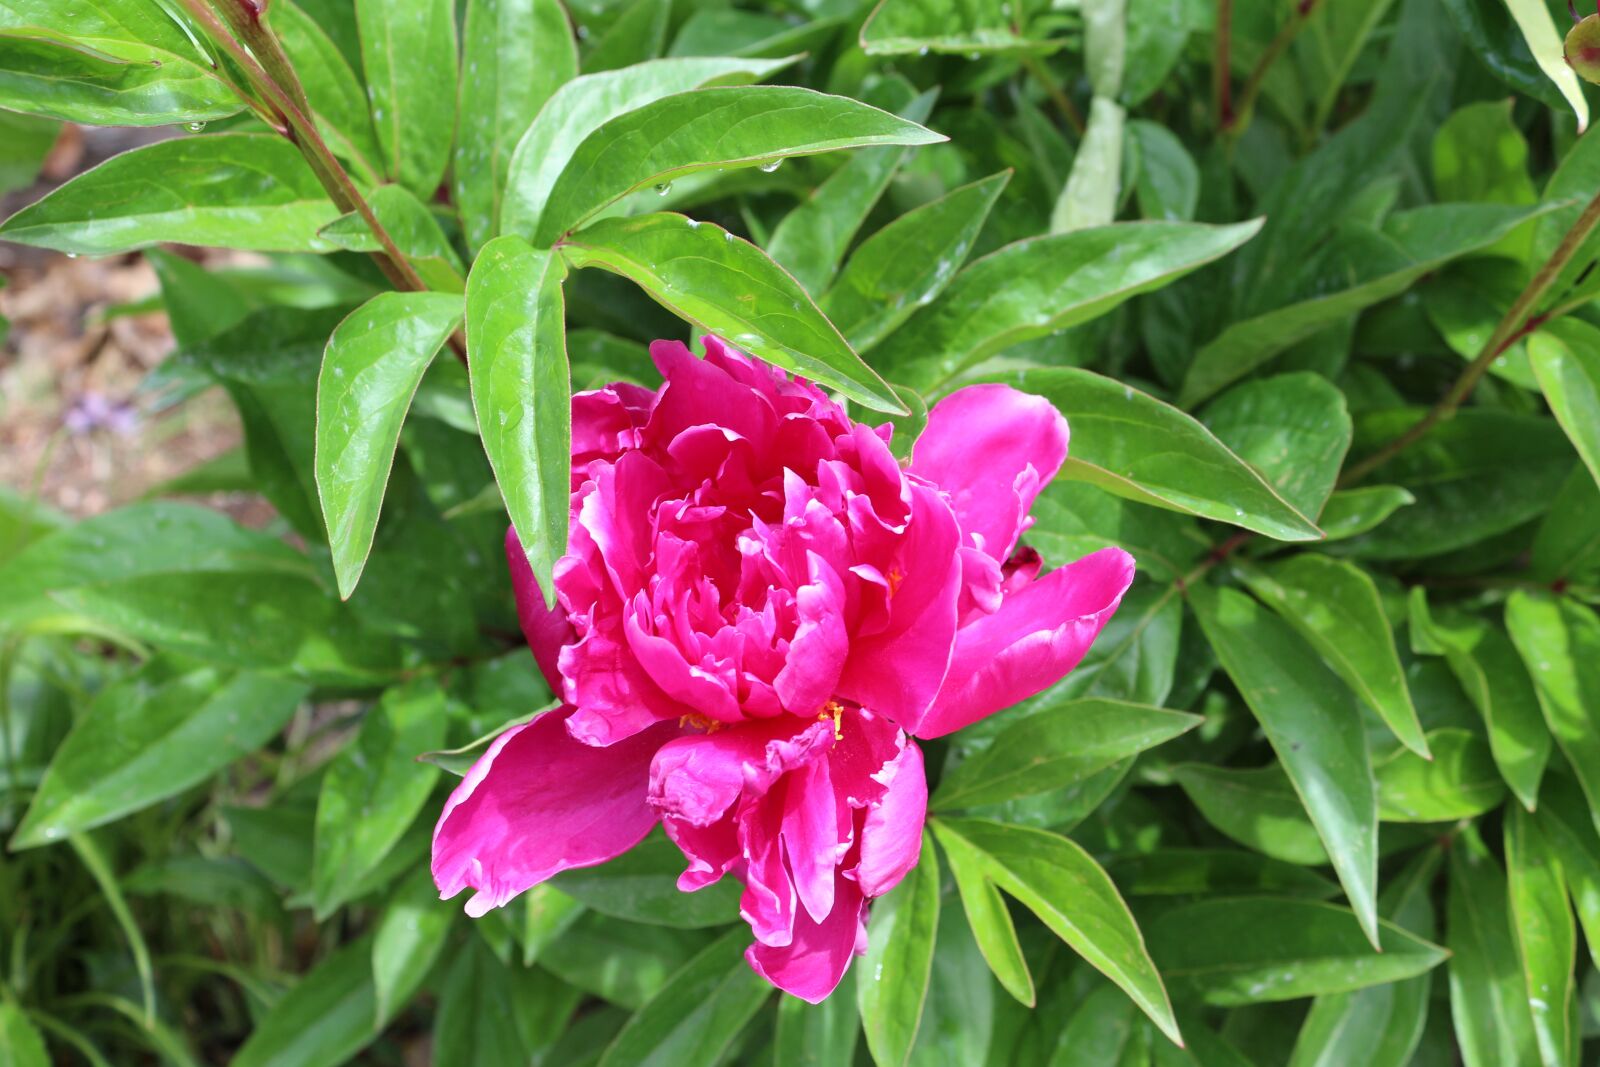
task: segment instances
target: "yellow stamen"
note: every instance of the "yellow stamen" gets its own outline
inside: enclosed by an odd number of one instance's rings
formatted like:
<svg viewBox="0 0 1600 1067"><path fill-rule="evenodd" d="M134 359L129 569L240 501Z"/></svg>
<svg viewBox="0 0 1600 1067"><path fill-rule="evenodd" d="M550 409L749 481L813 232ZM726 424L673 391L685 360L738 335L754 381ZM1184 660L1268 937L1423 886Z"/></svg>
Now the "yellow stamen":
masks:
<svg viewBox="0 0 1600 1067"><path fill-rule="evenodd" d="M888 575L889 595L890 599L895 595L904 579L906 575L900 570L894 567Z"/></svg>
<svg viewBox="0 0 1600 1067"><path fill-rule="evenodd" d="M831 718L834 725L834 737L836 741L842 740L842 719L845 709L841 704L834 700L829 700L817 717L818 721L825 721Z"/></svg>
<svg viewBox="0 0 1600 1067"><path fill-rule="evenodd" d="M692 728L708 734L713 733L722 728L725 724L698 713L692 713L680 717L679 724L680 728Z"/></svg>

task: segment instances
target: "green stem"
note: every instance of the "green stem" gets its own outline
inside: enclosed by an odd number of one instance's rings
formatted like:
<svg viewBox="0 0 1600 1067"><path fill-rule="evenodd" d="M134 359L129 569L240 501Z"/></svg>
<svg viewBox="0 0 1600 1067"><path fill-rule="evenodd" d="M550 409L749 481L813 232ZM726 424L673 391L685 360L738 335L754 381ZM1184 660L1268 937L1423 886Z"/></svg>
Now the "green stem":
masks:
<svg viewBox="0 0 1600 1067"><path fill-rule="evenodd" d="M1284 53L1317 7L1317 0L1300 0L1291 19L1280 28L1253 68L1240 95L1237 107L1230 109L1225 118L1223 131L1234 136L1240 135L1248 125L1268 72L1272 66Z"/></svg>
<svg viewBox="0 0 1600 1067"><path fill-rule="evenodd" d="M1535 309L1600 222L1600 193L1588 204L1554 251L1509 308L1472 362L1466 367L1447 393L1420 419L1399 436L1362 461L1348 468L1338 483L1343 487L1355 484L1427 434L1437 424L1451 417L1472 392L1494 361L1518 340L1534 331L1549 318L1549 314L1535 314Z"/></svg>
<svg viewBox="0 0 1600 1067"><path fill-rule="evenodd" d="M1024 52L1021 59L1022 64L1032 77L1042 86L1056 108L1081 139L1087 129L1084 120L1070 98L1039 58L1030 53Z"/></svg>
<svg viewBox="0 0 1600 1067"><path fill-rule="evenodd" d="M7 638L0 646L0 741L4 742L7 779L7 800L13 819L20 819L18 767L14 741L12 708L10 695L12 678L18 647L18 638Z"/></svg>

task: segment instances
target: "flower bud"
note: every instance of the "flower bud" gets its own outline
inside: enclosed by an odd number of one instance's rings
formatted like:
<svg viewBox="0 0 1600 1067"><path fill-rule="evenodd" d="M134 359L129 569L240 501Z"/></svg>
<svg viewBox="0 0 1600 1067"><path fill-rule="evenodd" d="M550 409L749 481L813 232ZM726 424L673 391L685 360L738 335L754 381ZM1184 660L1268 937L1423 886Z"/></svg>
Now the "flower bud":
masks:
<svg viewBox="0 0 1600 1067"><path fill-rule="evenodd" d="M1565 37L1564 54L1566 61L1580 77L1589 82L1600 84L1600 15L1589 15L1573 25Z"/></svg>

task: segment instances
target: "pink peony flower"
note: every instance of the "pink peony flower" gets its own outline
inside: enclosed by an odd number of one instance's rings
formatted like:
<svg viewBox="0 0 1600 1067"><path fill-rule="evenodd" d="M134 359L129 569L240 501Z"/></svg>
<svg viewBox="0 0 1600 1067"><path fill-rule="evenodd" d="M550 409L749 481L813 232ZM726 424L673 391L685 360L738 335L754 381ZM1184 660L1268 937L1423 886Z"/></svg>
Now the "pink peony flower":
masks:
<svg viewBox="0 0 1600 1067"><path fill-rule="evenodd" d="M938 738L1044 689L1074 668L1118 605L1135 572L1129 555L1112 547L1039 577L1039 554L1017 545L1034 498L1066 459L1069 428L1048 401L997 384L966 387L936 404L906 469L889 452L890 429L858 424L820 390L707 339L703 361L678 342L657 342L650 351L665 380L658 391L622 384L574 396L571 528L567 553L554 567L558 609L548 611L514 534L506 540L523 627L541 669L567 706L501 734L451 795L434 833L433 874L444 898L473 887L467 911L479 916L563 869L599 864L633 847L659 822L688 859L678 886L692 892L731 874L745 883L740 907L755 936L747 961L776 986L814 1003L828 996L865 943L868 902L892 889L918 861L928 796L922 755L913 738Z"/></svg>

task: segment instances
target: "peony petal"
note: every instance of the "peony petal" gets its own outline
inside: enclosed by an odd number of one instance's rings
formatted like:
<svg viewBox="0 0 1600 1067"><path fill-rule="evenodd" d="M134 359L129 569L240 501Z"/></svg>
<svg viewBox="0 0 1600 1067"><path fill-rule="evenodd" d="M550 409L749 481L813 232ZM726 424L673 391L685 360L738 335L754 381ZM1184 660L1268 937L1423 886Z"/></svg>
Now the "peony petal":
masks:
<svg viewBox="0 0 1600 1067"><path fill-rule="evenodd" d="M791 774L786 780L782 824L785 852L798 898L813 921L822 922L833 908L836 866L849 841L841 846L834 785L829 777L829 760L816 760Z"/></svg>
<svg viewBox="0 0 1600 1067"><path fill-rule="evenodd" d="M592 748L572 738L566 727L570 708L546 714L501 734L471 769L449 798L434 832L432 870L442 898L449 899L468 886L477 890L465 909L476 918L564 869L600 864L637 845L656 823L656 814L645 801L651 756L674 732L669 726L651 730L605 749Z"/></svg>
<svg viewBox="0 0 1600 1067"><path fill-rule="evenodd" d="M867 898L874 898L890 892L919 861L928 796L923 757L917 745L907 738L902 752L878 777L886 781L887 789L880 803L868 811L861 834L860 862L856 870L856 879Z"/></svg>
<svg viewBox="0 0 1600 1067"><path fill-rule="evenodd" d="M931 409L927 424L914 446L910 471L932 482L947 493L968 545L977 534L979 546L998 562L1005 562L1024 527L1025 518L1040 488L1054 477L1067 456L1068 428L1066 421L1047 400L998 383L969 386L945 397Z"/></svg>
<svg viewBox="0 0 1600 1067"><path fill-rule="evenodd" d="M979 618L959 631L949 673L933 707L913 732L922 739L942 736L1037 693L1060 680L1078 663L1116 609L1134 576L1134 559L1119 548L1105 548L1031 583L1005 599L997 613Z"/></svg>
<svg viewBox="0 0 1600 1067"><path fill-rule="evenodd" d="M821 1002L836 988L854 956L865 951L866 900L855 883L839 877L836 882L834 907L819 924L803 911L795 918L793 937L786 946L774 946L757 942L746 951L746 960L755 971L778 988L813 1004Z"/></svg>
<svg viewBox="0 0 1600 1067"><path fill-rule="evenodd" d="M572 715L569 728L573 735L587 745L606 746L623 741L662 721L676 721L695 711L664 694L639 664L621 636L596 628L578 643L562 647L558 661L562 676L570 682L568 694L578 708Z"/></svg>
<svg viewBox="0 0 1600 1067"><path fill-rule="evenodd" d="M850 642L844 617L845 589L839 574L820 554L807 551L809 584L800 587L796 594L799 624L787 654L785 665L774 680L773 685L785 708L795 715L813 715L820 712L834 692L850 649Z"/></svg>
<svg viewBox="0 0 1600 1067"><path fill-rule="evenodd" d="M556 696L563 696L563 684L558 668L558 658L561 647L573 641L574 635L564 608L558 603L554 609L547 607L538 582L514 530L508 527L505 544L521 628L542 674Z"/></svg>

